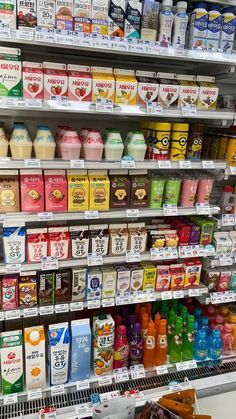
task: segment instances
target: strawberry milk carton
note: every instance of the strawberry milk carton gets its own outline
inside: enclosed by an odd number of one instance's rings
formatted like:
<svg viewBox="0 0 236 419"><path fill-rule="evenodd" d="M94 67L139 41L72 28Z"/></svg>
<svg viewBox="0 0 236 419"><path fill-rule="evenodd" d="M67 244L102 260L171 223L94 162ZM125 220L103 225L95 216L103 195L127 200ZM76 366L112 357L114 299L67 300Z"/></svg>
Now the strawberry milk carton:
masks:
<svg viewBox="0 0 236 419"><path fill-rule="evenodd" d="M52 256L56 257L61 260L69 258L70 254L70 237L68 229L68 227L50 227L48 231L49 231L49 255Z"/></svg>
<svg viewBox="0 0 236 419"><path fill-rule="evenodd" d="M41 261L42 258L47 256L48 252L48 235L47 228L42 228L34 229L36 228L32 229L27 229L26 241L27 253L27 261L30 262L37 262Z"/></svg>
<svg viewBox="0 0 236 419"><path fill-rule="evenodd" d="M92 102L92 77L90 71L90 67L86 66L72 65L68 63L67 67L69 79L68 80L68 99L71 101L81 101Z"/></svg>
<svg viewBox="0 0 236 419"><path fill-rule="evenodd" d="M32 212L44 212L44 186L42 170L34 170L36 171L28 170L20 170L20 180L21 202L21 211Z"/></svg>
<svg viewBox="0 0 236 419"><path fill-rule="evenodd" d="M42 63L29 62L25 61L24 61L22 65L23 73L22 71L23 83L23 97L26 99L43 99L43 68Z"/></svg>
<svg viewBox="0 0 236 419"><path fill-rule="evenodd" d="M66 68L66 64L55 63L47 62L43 62L43 70L44 92L44 100L53 100L60 97L66 100L68 96L68 78Z"/></svg>
<svg viewBox="0 0 236 419"><path fill-rule="evenodd" d="M66 176L64 170L47 170L44 171L45 191L45 211L67 211L67 181Z"/></svg>

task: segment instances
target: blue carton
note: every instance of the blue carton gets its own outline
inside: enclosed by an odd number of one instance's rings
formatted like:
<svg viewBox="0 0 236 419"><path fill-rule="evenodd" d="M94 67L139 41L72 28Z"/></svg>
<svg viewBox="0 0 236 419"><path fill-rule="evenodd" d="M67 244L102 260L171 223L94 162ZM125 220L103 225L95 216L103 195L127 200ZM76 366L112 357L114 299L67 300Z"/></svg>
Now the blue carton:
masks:
<svg viewBox="0 0 236 419"><path fill-rule="evenodd" d="M91 358L91 336L90 319L84 319L82 320L75 320L71 322L71 360L70 381L76 381L90 378Z"/></svg>

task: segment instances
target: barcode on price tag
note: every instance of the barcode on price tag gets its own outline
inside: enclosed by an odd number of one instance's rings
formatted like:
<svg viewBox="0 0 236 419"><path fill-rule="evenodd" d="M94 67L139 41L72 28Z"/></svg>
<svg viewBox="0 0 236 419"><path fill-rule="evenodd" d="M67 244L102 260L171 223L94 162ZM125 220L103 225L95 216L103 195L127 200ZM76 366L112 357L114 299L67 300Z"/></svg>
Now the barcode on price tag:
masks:
<svg viewBox="0 0 236 419"><path fill-rule="evenodd" d="M126 252L126 261L129 262L140 262L141 260L140 254L139 252L135 252L131 250L127 251Z"/></svg>
<svg viewBox="0 0 236 419"><path fill-rule="evenodd" d="M54 309L53 305L48 305L50 306L43 306L39 308L40 315L49 315L53 314L54 310Z"/></svg>
<svg viewBox="0 0 236 419"><path fill-rule="evenodd" d="M223 214L222 217L222 226L235 226L236 224L236 216L233 214Z"/></svg>
<svg viewBox="0 0 236 419"><path fill-rule="evenodd" d="M171 247L165 247L164 249L163 247L164 255L164 259L173 259L178 258L178 253L177 248Z"/></svg>
<svg viewBox="0 0 236 419"><path fill-rule="evenodd" d="M200 293L199 289L189 289L189 297L196 297L200 295Z"/></svg>
<svg viewBox="0 0 236 419"><path fill-rule="evenodd" d="M145 378L146 376L144 368L145 367L141 364L137 365L135 365L130 367L130 370L132 379L136 379Z"/></svg>
<svg viewBox="0 0 236 419"><path fill-rule="evenodd" d="M233 261L231 257L221 257L219 258L220 266L225 266L234 264L233 263Z"/></svg>
<svg viewBox="0 0 236 419"><path fill-rule="evenodd" d="M171 162L168 160L159 160L158 163L158 167L161 169L170 169L171 167Z"/></svg>
<svg viewBox="0 0 236 419"><path fill-rule="evenodd" d="M61 395L65 393L65 389L64 384L60 384L62 385L56 385L52 387L51 388L51 395L54 396Z"/></svg>
<svg viewBox="0 0 236 419"><path fill-rule="evenodd" d="M17 393L12 393L14 394L10 394L4 395L3 399L3 403L4 405L8 405L17 403Z"/></svg>
<svg viewBox="0 0 236 419"><path fill-rule="evenodd" d="M179 290L177 291L173 291L173 298L175 299L184 298L184 292L183 290Z"/></svg>
<svg viewBox="0 0 236 419"><path fill-rule="evenodd" d="M6 220L6 214L0 214L0 222L5 222Z"/></svg>
<svg viewBox="0 0 236 419"><path fill-rule="evenodd" d="M92 413L92 408L90 407L90 403L86 403L79 405L75 406L75 409L76 415L83 416L81 415L86 415Z"/></svg>
<svg viewBox="0 0 236 419"><path fill-rule="evenodd" d="M166 374L168 373L168 369L166 365L159 365L161 366L157 366L156 369L157 375L161 375Z"/></svg>
<svg viewBox="0 0 236 419"><path fill-rule="evenodd" d="M102 307L110 307L115 305L114 302L114 298L106 298L102 300Z"/></svg>
<svg viewBox="0 0 236 419"><path fill-rule="evenodd" d="M70 167L73 169L83 168L82 169L85 167L85 163L84 160L70 160Z"/></svg>
<svg viewBox="0 0 236 419"><path fill-rule="evenodd" d="M53 219L53 213L51 212L45 212L41 213L38 213L38 220L41 221L52 221Z"/></svg>
<svg viewBox="0 0 236 419"><path fill-rule="evenodd" d="M73 302L71 303L70 304L70 311L78 311L83 310L84 307L83 302Z"/></svg>
<svg viewBox="0 0 236 419"><path fill-rule="evenodd" d="M98 98L96 101L96 111L99 112L113 112L113 101L110 99Z"/></svg>
<svg viewBox="0 0 236 419"><path fill-rule="evenodd" d="M28 401L34 400L37 399L41 399L42 397L42 389L40 388L38 389L28 390Z"/></svg>
<svg viewBox="0 0 236 419"><path fill-rule="evenodd" d="M126 217L128 218L139 217L139 209L127 209L126 212Z"/></svg>
<svg viewBox="0 0 236 419"><path fill-rule="evenodd" d="M116 383L120 382L129 381L129 378L128 369L125 367L117 369L116 368L113 372L114 374L114 378Z"/></svg>
<svg viewBox="0 0 236 419"><path fill-rule="evenodd" d="M196 205L196 210L198 215L210 215L210 209L209 204L199 203L197 204Z"/></svg>
<svg viewBox="0 0 236 419"><path fill-rule="evenodd" d="M89 380L82 380L77 382L76 383L77 391L86 389L90 388L90 385Z"/></svg>
<svg viewBox="0 0 236 419"><path fill-rule="evenodd" d="M55 305L55 313L64 313L69 311L69 304L67 303L63 304L61 304Z"/></svg>
<svg viewBox="0 0 236 419"><path fill-rule="evenodd" d="M26 308L23 310L23 314L25 318L37 316L38 314L38 308L36 307L29 307L31 308Z"/></svg>
<svg viewBox="0 0 236 419"><path fill-rule="evenodd" d="M25 168L39 168L41 167L41 163L40 159L26 159L24 160L25 166Z"/></svg>
<svg viewBox="0 0 236 419"><path fill-rule="evenodd" d="M177 216L178 214L178 209L176 205L170 204L164 204L163 206L164 216Z"/></svg>
<svg viewBox="0 0 236 419"><path fill-rule="evenodd" d="M58 261L57 257L53 256L46 256L48 257L43 257L41 263L41 268L43 271L48 270L58 270Z"/></svg>
<svg viewBox="0 0 236 419"><path fill-rule="evenodd" d="M151 256L151 260L160 260L164 259L164 252L163 248L151 248L150 251Z"/></svg>
<svg viewBox="0 0 236 419"><path fill-rule="evenodd" d="M92 266L103 265L103 259L102 255L98 255L91 253L92 254L88 254L87 259L87 264L88 266Z"/></svg>
<svg viewBox="0 0 236 419"><path fill-rule="evenodd" d="M161 299L164 300L169 300L173 298L172 291L162 291L161 294Z"/></svg>
<svg viewBox="0 0 236 419"><path fill-rule="evenodd" d="M214 161L202 161L202 167L206 169L214 169Z"/></svg>
<svg viewBox="0 0 236 419"><path fill-rule="evenodd" d="M6 264L6 273L9 274L16 273L20 273L21 271L21 264Z"/></svg>
<svg viewBox="0 0 236 419"><path fill-rule="evenodd" d="M192 168L192 164L191 161L186 160L186 162L184 159L183 161L179 161L179 165L180 169L190 169Z"/></svg>
<svg viewBox="0 0 236 419"><path fill-rule="evenodd" d="M85 211L85 219L89 219L87 220L93 219L97 219L99 218L99 214L98 211Z"/></svg>

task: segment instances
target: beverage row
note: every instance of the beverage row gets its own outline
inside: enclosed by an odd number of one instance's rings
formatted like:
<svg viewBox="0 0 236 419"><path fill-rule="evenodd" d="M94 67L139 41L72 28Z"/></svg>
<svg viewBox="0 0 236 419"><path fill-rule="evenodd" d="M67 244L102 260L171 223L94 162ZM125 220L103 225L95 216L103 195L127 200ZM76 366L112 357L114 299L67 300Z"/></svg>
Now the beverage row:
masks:
<svg viewBox="0 0 236 419"><path fill-rule="evenodd" d="M43 257L51 256L55 257L59 260L64 260L70 258L86 258L89 254L103 256L109 255L114 256L125 255L127 251L142 253L149 249L167 250L170 258L172 253L176 248L175 257L178 257L177 246L183 246L208 245L212 243L215 224L210 218L201 216L191 216L187 218L174 218L169 221L161 219L154 219L150 226L143 223L104 224L85 226L52 226L41 228L9 227L4 227L2 232L3 242L3 254L5 263L40 262ZM217 256L228 256L226 248L222 246L222 233L215 233L214 242L217 249ZM228 238L228 246L235 250L235 232L231 232Z"/></svg>
<svg viewBox="0 0 236 419"><path fill-rule="evenodd" d="M150 41L158 41L161 47L167 47L171 45L179 49L187 48L192 49L206 49L212 51L220 50L224 52L231 53L233 46L236 22L234 7L225 7L199 2L189 5L184 1L177 2L177 7L173 9L173 0L163 0L161 4L152 0L139 1L135 2L123 0L119 2L112 0L87 0L83 2L79 0L71 0L65 5L59 0L48 4L33 0L29 5L27 1L14 0L4 0L3 7L0 14L0 22L6 27L13 29L35 28L37 26L45 28L53 28L62 30L120 37L140 39Z"/></svg>
<svg viewBox="0 0 236 419"><path fill-rule="evenodd" d="M209 292L216 292L235 291L236 289L236 270L232 267L225 267L223 268L204 268L202 275L202 280L209 290Z"/></svg>
<svg viewBox="0 0 236 419"><path fill-rule="evenodd" d="M196 204L209 204L214 180L209 174L202 172L183 172L172 175L166 174L161 177L153 173L148 174L147 170L131 171L129 175L127 170L121 171L110 170L109 176L107 170L88 171L88 176L86 170L74 170L70 171L58 170L45 170L43 175L42 170L20 170L20 177L17 170L0 170L0 212L4 213L24 211L29 212L36 212L51 211L56 212L79 211L109 211L109 209L146 208L160 209L165 204L180 205L184 207L192 207Z"/></svg>

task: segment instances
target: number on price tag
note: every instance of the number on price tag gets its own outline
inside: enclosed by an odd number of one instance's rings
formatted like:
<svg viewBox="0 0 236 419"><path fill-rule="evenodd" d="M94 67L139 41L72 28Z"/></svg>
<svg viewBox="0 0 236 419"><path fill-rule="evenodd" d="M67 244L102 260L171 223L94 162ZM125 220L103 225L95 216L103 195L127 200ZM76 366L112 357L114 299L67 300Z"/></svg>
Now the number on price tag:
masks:
<svg viewBox="0 0 236 419"><path fill-rule="evenodd" d="M169 300L173 298L172 293L172 291L162 291L161 294L161 299L164 300Z"/></svg>
<svg viewBox="0 0 236 419"><path fill-rule="evenodd" d="M85 166L85 164L84 160L70 160L70 166L72 169L76 169L81 168L82 170Z"/></svg>
<svg viewBox="0 0 236 419"><path fill-rule="evenodd" d="M116 369L113 371L114 375L115 382L118 383L120 382L129 381L129 378L128 369L125 367L117 369Z"/></svg>
<svg viewBox="0 0 236 419"><path fill-rule="evenodd" d="M192 168L192 164L191 161L185 160L181 161L179 161L179 165L180 169L190 169Z"/></svg>
<svg viewBox="0 0 236 419"><path fill-rule="evenodd" d="M6 273L9 274L16 273L20 273L21 271L21 264L6 264Z"/></svg>
<svg viewBox="0 0 236 419"><path fill-rule="evenodd" d="M163 248L151 248L150 251L151 256L151 260L160 260L164 259L164 252Z"/></svg>
<svg viewBox="0 0 236 419"><path fill-rule="evenodd" d="M99 218L99 214L98 211L85 211L85 219L88 220L93 219L97 219Z"/></svg>
<svg viewBox="0 0 236 419"><path fill-rule="evenodd" d="M176 205L168 204L164 204L163 206L164 216L177 216L178 214L178 209Z"/></svg>
<svg viewBox="0 0 236 419"><path fill-rule="evenodd" d="M34 32L32 30L28 30L26 29L24 30L18 30L17 33L17 38L21 39L22 40L31 40L29 41L33 40L34 36Z"/></svg>
<svg viewBox="0 0 236 419"><path fill-rule="evenodd" d="M51 212L45 212L41 213L38 213L38 220L41 221L52 221L53 219L53 213Z"/></svg>
<svg viewBox="0 0 236 419"><path fill-rule="evenodd" d="M135 252L131 250L127 251L126 252L126 262L140 262L141 260L140 254L139 252Z"/></svg>
<svg viewBox="0 0 236 419"><path fill-rule="evenodd" d="M29 99L25 100L25 105L30 108L40 108L41 110L43 103L42 105L42 101L38 99Z"/></svg>
<svg viewBox="0 0 236 419"><path fill-rule="evenodd" d="M192 104L183 104L181 105L182 115L188 117L192 117L197 116L197 110L196 105Z"/></svg>
<svg viewBox="0 0 236 419"><path fill-rule="evenodd" d="M180 258L184 258L193 257L193 250L191 246L179 246L178 251L179 249L179 256Z"/></svg>
<svg viewBox="0 0 236 419"><path fill-rule="evenodd" d="M112 376L103 376L105 377L100 377L98 378L98 382L99 386L103 386L112 384Z"/></svg>
<svg viewBox="0 0 236 419"><path fill-rule="evenodd" d="M126 212L126 217L128 218L139 217L139 209L127 209Z"/></svg>
<svg viewBox="0 0 236 419"><path fill-rule="evenodd" d="M64 384L60 384L62 385L56 385L52 387L51 388L51 396L55 396L64 394L65 392L65 388Z"/></svg>
<svg viewBox="0 0 236 419"><path fill-rule="evenodd" d="M30 317L34 317L38 315L38 308L36 307L29 307L31 308L26 308L23 310L23 314L25 318Z"/></svg>
<svg viewBox="0 0 236 419"><path fill-rule="evenodd" d="M110 307L115 305L114 302L114 298L105 298L107 299L103 299L102 302L102 307Z"/></svg>
<svg viewBox="0 0 236 419"><path fill-rule="evenodd" d="M26 169L27 168L39 168L41 167L41 163L40 159L25 159L24 161Z"/></svg>
<svg viewBox="0 0 236 419"><path fill-rule="evenodd" d="M184 298L184 292L183 290L179 290L177 291L173 291L173 298L176 299Z"/></svg>
<svg viewBox="0 0 236 419"><path fill-rule="evenodd" d="M135 169L135 160L131 159L123 159L125 160L121 160L121 167L124 169Z"/></svg>
<svg viewBox="0 0 236 419"><path fill-rule="evenodd" d="M162 116L163 114L163 108L161 104L162 103L157 102L153 102L149 101L146 104L146 109L148 114L154 115L158 115Z"/></svg>
<svg viewBox="0 0 236 419"><path fill-rule="evenodd" d="M145 367L141 364L137 365L135 365L130 367L131 376L133 380L143 378L147 377L146 376L144 368Z"/></svg>
<svg viewBox="0 0 236 419"><path fill-rule="evenodd" d="M161 375L166 374L168 373L168 369L166 365L160 365L162 366L157 366L156 369L157 375Z"/></svg>
<svg viewBox="0 0 236 419"><path fill-rule="evenodd" d="M70 311L78 311L83 310L84 306L83 302L73 302L71 303L70 304Z"/></svg>
<svg viewBox="0 0 236 419"><path fill-rule="evenodd" d="M53 314L54 310L54 309L53 305L49 305L51 306L41 306L39 309L40 315L49 315Z"/></svg>
<svg viewBox="0 0 236 419"><path fill-rule="evenodd" d="M34 400L37 399L41 399L42 397L42 390L40 387L39 389L29 390L28 393L28 401Z"/></svg>
<svg viewBox="0 0 236 419"><path fill-rule="evenodd" d="M189 297L196 297L200 295L200 293L199 289L189 289Z"/></svg>
<svg viewBox="0 0 236 419"><path fill-rule="evenodd" d="M170 169L171 167L171 162L168 160L162 160L158 161L158 167L161 169Z"/></svg>
<svg viewBox="0 0 236 419"><path fill-rule="evenodd" d="M3 404L5 405L16 404L17 402L17 393L12 393L14 394L10 394L4 395L3 400Z"/></svg>
<svg viewBox="0 0 236 419"><path fill-rule="evenodd" d="M88 254L87 260L87 264L88 266L92 266L103 265L103 259L102 255L98 255L91 253L92 254Z"/></svg>
<svg viewBox="0 0 236 419"><path fill-rule="evenodd" d="M88 310L89 309L94 309L99 308L101 303L100 300L89 300L87 303Z"/></svg>
<svg viewBox="0 0 236 419"><path fill-rule="evenodd" d="M69 311L69 304L67 303L63 304L61 304L55 305L55 313L64 313Z"/></svg>
<svg viewBox="0 0 236 419"><path fill-rule="evenodd" d="M236 218L234 214L223 214L222 217L222 226L235 226L236 224Z"/></svg>
<svg viewBox="0 0 236 419"><path fill-rule="evenodd" d="M20 317L20 310L18 309L19 310L14 310L6 311L5 316L7 321L8 320L19 319Z"/></svg>
<svg viewBox="0 0 236 419"><path fill-rule="evenodd" d="M163 247L164 255L164 259L173 259L178 258L178 253L177 248L171 247L165 247L164 249Z"/></svg>
<svg viewBox="0 0 236 419"><path fill-rule="evenodd" d="M198 215L210 215L210 209L209 204L199 203L200 204L196 204L196 210Z"/></svg>
<svg viewBox="0 0 236 419"><path fill-rule="evenodd" d="M89 389L90 387L90 385L89 380L83 380L79 381L76 383L77 391L83 390L85 389Z"/></svg>
<svg viewBox="0 0 236 419"><path fill-rule="evenodd" d="M58 270L58 261L57 257L53 256L46 256L48 257L43 257L41 263L41 268L43 271L48 270Z"/></svg>
<svg viewBox="0 0 236 419"><path fill-rule="evenodd" d="M233 263L233 261L231 257L226 257L224 256L219 258L220 266L225 266L234 264Z"/></svg>
<svg viewBox="0 0 236 419"><path fill-rule="evenodd" d="M205 169L214 169L214 161L202 161L202 167Z"/></svg>
<svg viewBox="0 0 236 419"><path fill-rule="evenodd" d="M99 98L96 101L96 111L99 112L113 112L113 101L111 99L107 99Z"/></svg>

